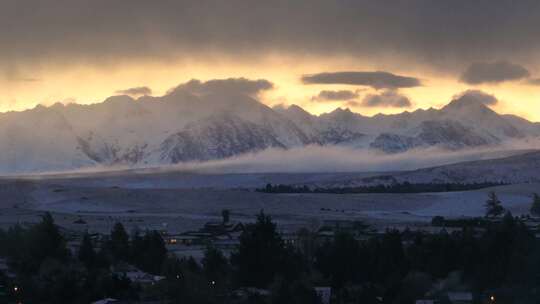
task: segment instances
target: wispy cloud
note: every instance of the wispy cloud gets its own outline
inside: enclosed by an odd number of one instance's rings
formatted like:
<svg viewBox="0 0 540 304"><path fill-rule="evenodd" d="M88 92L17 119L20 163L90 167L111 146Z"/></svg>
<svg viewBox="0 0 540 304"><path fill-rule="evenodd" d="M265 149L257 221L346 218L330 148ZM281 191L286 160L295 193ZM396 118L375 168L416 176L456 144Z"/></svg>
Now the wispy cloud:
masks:
<svg viewBox="0 0 540 304"><path fill-rule="evenodd" d="M312 101L320 102L324 102L331 101L329 102L337 101L341 101L353 99L359 97L359 90L351 91L353 90L342 90L334 91L328 90L324 90L320 92L319 93L319 94L311 98Z"/></svg>
<svg viewBox="0 0 540 304"><path fill-rule="evenodd" d="M499 83L507 81L519 80L530 77L529 71L524 66L506 61L498 61L496 62L479 62L471 64L463 73L461 76L461 81L468 84Z"/></svg>
<svg viewBox="0 0 540 304"><path fill-rule="evenodd" d="M202 82L202 81L195 79L191 80L188 82L180 85L169 91L169 94L179 91L185 91L194 94L238 94L255 95L262 91L273 89L274 87L273 83L264 79L252 80L244 78L230 78L226 79L215 79Z"/></svg>
<svg viewBox="0 0 540 304"><path fill-rule="evenodd" d="M341 72L327 72L308 75L305 75L301 78L304 84L338 84L351 85L368 86L377 89L387 89L408 88L421 86L421 81L417 78L398 75L392 73L381 71L370 72L362 71L345 71Z"/></svg>
<svg viewBox="0 0 540 304"><path fill-rule="evenodd" d="M395 90L386 90L379 94L368 94L362 101L361 105L367 107L387 107L404 108L412 106L412 104L408 97L399 93Z"/></svg>

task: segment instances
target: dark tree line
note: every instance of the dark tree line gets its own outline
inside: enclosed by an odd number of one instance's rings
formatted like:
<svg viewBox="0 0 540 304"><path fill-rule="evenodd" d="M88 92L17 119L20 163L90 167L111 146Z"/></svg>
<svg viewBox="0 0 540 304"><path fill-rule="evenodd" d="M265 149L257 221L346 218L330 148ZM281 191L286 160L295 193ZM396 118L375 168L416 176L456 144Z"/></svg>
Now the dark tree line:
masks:
<svg viewBox="0 0 540 304"><path fill-rule="evenodd" d="M160 235L156 232L149 232L142 236L135 235L131 240L121 224L116 224L109 238L105 240L99 248L87 233L83 235L80 245L77 251L73 253L68 249L66 241L50 214L46 213L42 218L41 222L28 228L24 228L18 225L12 227L5 231L0 230L0 257L5 258L11 270L16 276L14 280L10 280L0 274L0 285L9 285L10 297L14 300L35 303L87 303L106 297L119 298L129 300L138 299L139 288L123 275L113 273L110 266L122 262L130 263L142 270L154 274L160 274L164 263L167 257L167 251Z"/></svg>
<svg viewBox="0 0 540 304"><path fill-rule="evenodd" d="M255 224L249 225L242 235L240 245L229 259L214 248L207 249L201 266L191 260L176 260L176 270L189 280L168 281L169 294L175 295L172 299L191 299L191 303L318 303L313 286L332 286L334 295L332 303L381 303L410 303L430 292L444 300L444 290L437 289L442 285L457 285L474 293L476 303L481 303L482 295L486 292L496 293L511 290L503 295L511 302L536 303L540 300L540 244L523 222L508 213L499 221L486 221L480 234L471 227L465 227L461 231L450 234L442 230L438 235L407 231L401 232L390 230L383 234L364 241L357 240L352 234L340 232L332 239L315 245L307 240L313 236L305 232L295 247L288 246L277 231L276 226L267 215L260 214ZM253 297L241 302L232 295L232 291L243 286L259 287L270 291L270 297Z"/></svg>
<svg viewBox="0 0 540 304"><path fill-rule="evenodd" d="M415 193L438 192L445 192L464 191L475 190L497 186L504 185L504 183L483 182L481 183L413 183L405 182L403 183L394 183L386 185L361 186L349 187L319 187L311 188L305 185L301 186L278 184L276 185L268 184L263 188L257 188L256 191L266 193L315 193L338 194L351 194L374 193Z"/></svg>
<svg viewBox="0 0 540 304"><path fill-rule="evenodd" d="M332 286L334 303L392 303L412 303L429 292L444 299L442 286L459 286L475 293L475 303L480 303L483 292L503 293L510 303L537 303L540 299L540 243L522 221L507 212L501 220L483 222L482 231L473 226L466 226L460 231L449 234L444 229L438 234L391 230L367 240L359 240L347 232L338 232L335 237L326 241L317 241L315 232L303 231L293 247L284 241L271 218L263 213L258 214L256 223L247 225L240 238L240 244L229 257L216 248L208 246L200 263L191 258L179 258L167 253L159 233L153 232L128 234L120 224L115 225L109 237L98 247L87 233L82 238L79 250L73 255L66 248L65 241L49 215L45 216L41 223L29 228L14 227L0 234L0 255L7 258L16 275L14 283L20 288L22 300L32 303L88 303L96 299L106 297L201 304L224 303L311 304L319 302L313 286ZM125 278L110 272L110 265L124 262L150 273L163 275L165 279L143 290ZM235 291L242 287L253 287L268 290L269 295L241 297Z"/></svg>

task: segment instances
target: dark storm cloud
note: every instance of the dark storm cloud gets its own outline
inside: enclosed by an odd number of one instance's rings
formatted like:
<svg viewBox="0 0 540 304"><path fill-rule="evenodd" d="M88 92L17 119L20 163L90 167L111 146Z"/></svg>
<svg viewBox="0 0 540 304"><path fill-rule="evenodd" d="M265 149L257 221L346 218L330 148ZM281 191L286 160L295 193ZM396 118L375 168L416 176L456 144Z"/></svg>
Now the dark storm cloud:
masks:
<svg viewBox="0 0 540 304"><path fill-rule="evenodd" d="M238 94L255 95L262 91L271 89L274 87L272 83L265 79L251 80L244 78L229 78L227 79L215 79L203 82L197 79L193 79L186 83L180 85L170 91L169 94L178 91L186 91L193 94Z"/></svg>
<svg viewBox="0 0 540 304"><path fill-rule="evenodd" d="M470 84L493 83L498 83L506 81L518 80L526 78L530 76L529 71L525 68L523 66L505 61L499 61L495 62L486 62L474 63L469 66L461 76L461 80L466 83Z"/></svg>
<svg viewBox="0 0 540 304"><path fill-rule="evenodd" d="M453 99L457 101L469 103L472 102L480 102L486 105L495 105L498 103L498 99L493 95L484 92L479 90L467 90L453 97Z"/></svg>
<svg viewBox="0 0 540 304"><path fill-rule="evenodd" d="M136 87L123 90L119 90L115 92L118 94L122 94L126 95L135 96L150 95L152 94L152 90L148 87L144 86L140 87Z"/></svg>
<svg viewBox="0 0 540 304"><path fill-rule="evenodd" d="M535 58L540 45L540 1L534 0L514 1L510 0L448 1L417 0L375 1L280 0L270 1L234 0L224 1L176 0L153 1L143 0L54 0L46 1L24 0L2 0L0 4L0 62L17 62L21 64L46 63L53 61L64 63L75 61L87 63L101 63L105 60L136 60L144 57L149 59L194 56L208 52L231 55L241 59L272 52L317 55L347 55L365 60L386 58L402 64L416 65L429 65L442 71L457 73L463 68L462 64L483 60L494 60L499 58L518 59L524 63Z"/></svg>
<svg viewBox="0 0 540 304"><path fill-rule="evenodd" d="M532 85L535 85L540 86L540 78L536 78L528 80L528 83Z"/></svg>
<svg viewBox="0 0 540 304"><path fill-rule="evenodd" d="M33 77L31 77L20 71L18 68L9 65L5 67L3 72L4 76L4 79L8 81L9 82L37 82L41 81L41 79ZM0 65L0 72L2 71Z"/></svg>
<svg viewBox="0 0 540 304"><path fill-rule="evenodd" d="M328 72L309 75L304 75L301 80L306 84L337 84L358 85L369 86L376 89L387 88L407 88L420 86L421 84L420 80L416 78L397 75L388 72L378 71L374 72L352 71L347 71L343 72Z"/></svg>
<svg viewBox="0 0 540 304"><path fill-rule="evenodd" d="M327 90L323 90L316 96L314 96L310 99L313 101L325 102L326 101L339 101L353 99L358 97L359 96L358 89L357 91L345 90L333 91Z"/></svg>
<svg viewBox="0 0 540 304"><path fill-rule="evenodd" d="M401 94L394 90L386 90L379 94L370 94L365 97L360 105L367 107L395 107L400 108L409 107L412 105L408 97Z"/></svg>

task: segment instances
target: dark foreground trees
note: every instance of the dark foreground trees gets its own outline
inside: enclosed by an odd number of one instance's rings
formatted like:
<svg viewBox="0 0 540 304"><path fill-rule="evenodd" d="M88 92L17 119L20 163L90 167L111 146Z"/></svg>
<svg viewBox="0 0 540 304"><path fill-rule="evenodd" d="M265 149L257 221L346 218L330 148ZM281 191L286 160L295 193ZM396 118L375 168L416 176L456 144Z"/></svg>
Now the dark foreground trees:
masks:
<svg viewBox="0 0 540 304"><path fill-rule="evenodd" d="M534 216L539 217L540 215L540 196L536 193L534 193L533 196L533 201L530 209L530 213Z"/></svg>
<svg viewBox="0 0 540 304"><path fill-rule="evenodd" d="M83 234L79 248L73 252L68 249L66 240L50 214L46 213L40 222L27 229L17 225L4 232L0 230L0 257L6 260L12 277L8 279L0 271L0 285L10 286L8 296L11 300L27 303L89 303L98 299L107 297L133 300L138 298L138 286L122 275L112 272L110 266L118 262L145 261L147 263L135 266L145 269L154 274L160 274L162 265L168 253L159 234L148 232L143 239L144 244L137 255L132 254L129 237L120 224L115 225L110 238L99 249L87 233ZM139 254L145 257L140 259Z"/></svg>
<svg viewBox="0 0 540 304"><path fill-rule="evenodd" d="M208 246L200 263L191 258L179 258L167 253L161 236L156 232L136 233L126 239L122 225L115 226L113 235L99 247L88 233L82 236L80 249L72 255L66 248L66 243L51 217L45 216L40 224L30 228L14 227L5 232L0 232L0 255L6 258L16 275L15 280L8 280L0 274L0 285L15 284L19 287L19 299L31 303L88 303L99 298L110 297L127 300L169 301L173 303L281 303L310 304L319 302L313 286L332 286L333 303L411 303L427 294L444 300L444 293L454 288L471 291L479 302L486 292L506 297L508 303L537 303L540 299L540 245L533 232L520 220L507 213L503 218L492 221L484 219L481 226L467 225L460 231L449 233L443 229L437 234L391 230L368 239L359 240L358 235L341 231L326 241L313 239L309 250L301 250L285 242L269 216L261 212L256 222L247 226L240 239L240 244L232 253L231 258L214 247ZM119 262L133 265L150 273L162 275L166 278L144 289L122 276L111 273L110 266ZM262 295L239 296L239 290L256 287L263 291ZM37 253L32 241L50 241L44 252ZM298 241L297 246L302 247L304 243Z"/></svg>
<svg viewBox="0 0 540 304"><path fill-rule="evenodd" d="M277 276L281 276L291 280L297 278L303 270L303 262L302 258L294 248L286 246L270 217L261 212L258 216L255 224L248 225L240 237L240 244L237 250L233 254L231 258L231 262L236 269L238 282L244 286L251 286L263 288L268 286Z"/></svg>

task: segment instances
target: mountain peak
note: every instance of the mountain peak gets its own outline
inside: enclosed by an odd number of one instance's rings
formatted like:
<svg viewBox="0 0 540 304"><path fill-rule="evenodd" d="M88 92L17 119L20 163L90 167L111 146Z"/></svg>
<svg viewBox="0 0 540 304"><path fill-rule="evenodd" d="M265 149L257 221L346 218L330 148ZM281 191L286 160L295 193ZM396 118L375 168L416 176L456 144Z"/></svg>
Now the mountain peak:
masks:
<svg viewBox="0 0 540 304"><path fill-rule="evenodd" d="M330 118L341 120L350 120L363 117L360 113L353 112L348 108L336 108L336 109L329 113L322 114L321 116L332 117Z"/></svg>
<svg viewBox="0 0 540 304"><path fill-rule="evenodd" d="M126 105L131 103L135 101L136 100L127 95L118 95L116 96L112 96L107 98L103 103L104 104L114 105L118 106L121 105Z"/></svg>
<svg viewBox="0 0 540 304"><path fill-rule="evenodd" d="M350 114L354 113L349 109L351 108L343 108L339 107L337 108L333 111L330 113L345 113L349 114L350 112Z"/></svg>
<svg viewBox="0 0 540 304"><path fill-rule="evenodd" d="M474 109L477 111L479 110L483 112L494 112L488 107L491 105L495 105L498 101L495 96L486 93L478 90L469 90L462 93L458 96L453 99L450 103L443 108L443 110L461 110L465 109L470 110Z"/></svg>
<svg viewBox="0 0 540 304"><path fill-rule="evenodd" d="M301 107L297 105L293 104L294 105L291 105L283 111L286 111L297 117L302 117L305 119L311 117L312 117L312 115Z"/></svg>
<svg viewBox="0 0 540 304"><path fill-rule="evenodd" d="M287 110L303 113L309 113L306 111L301 107L295 104L290 105L287 109Z"/></svg>

